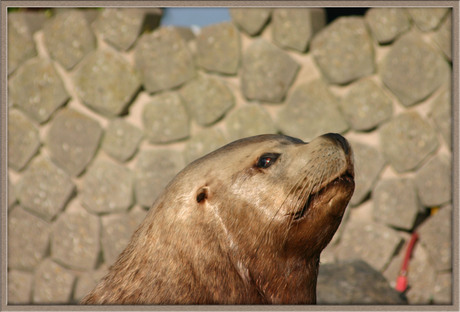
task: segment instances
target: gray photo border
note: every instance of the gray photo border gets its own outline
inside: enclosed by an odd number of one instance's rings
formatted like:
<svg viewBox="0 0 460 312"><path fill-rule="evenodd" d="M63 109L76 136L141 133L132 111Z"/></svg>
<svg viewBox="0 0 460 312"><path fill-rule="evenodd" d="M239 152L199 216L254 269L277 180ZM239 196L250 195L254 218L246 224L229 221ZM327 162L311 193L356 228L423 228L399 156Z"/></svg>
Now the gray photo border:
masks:
<svg viewBox="0 0 460 312"><path fill-rule="evenodd" d="M268 1L220 1L216 0L204 1L71 1L11 1L1 1L1 86L0 127L1 159L0 164L1 180L1 286L0 290L1 302L1 311L144 311L148 310L159 311L459 311L459 121L459 1L417 1L413 0L395 1L376 0L372 1L284 1L280 0ZM452 78L452 127L453 179L452 183L453 191L453 223L452 232L453 264L452 305L418 305L396 306L363 305L325 306L295 306L291 305L283 306L192 306L101 306L55 305L7 305L7 155L7 69L7 7L19 7L260 7L264 6L277 7L382 7L388 6L399 7L452 7L452 61L453 65Z"/></svg>

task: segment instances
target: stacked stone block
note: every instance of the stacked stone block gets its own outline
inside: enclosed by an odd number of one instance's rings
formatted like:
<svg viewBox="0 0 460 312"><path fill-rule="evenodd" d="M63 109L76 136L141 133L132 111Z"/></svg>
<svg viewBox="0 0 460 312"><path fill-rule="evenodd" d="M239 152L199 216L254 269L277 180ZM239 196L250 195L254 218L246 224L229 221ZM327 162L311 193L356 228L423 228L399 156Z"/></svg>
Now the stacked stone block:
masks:
<svg viewBox="0 0 460 312"><path fill-rule="evenodd" d="M382 275L394 286L410 233L415 230L420 236L410 266L408 299L411 304L451 303L452 141L451 118L451 11L445 8L371 8L364 16L342 17L326 25L324 9L244 8L230 9L231 21L205 27L197 34L186 28L158 26L161 10L107 8L103 9L65 9L28 12L19 11L8 13L8 239L8 296L10 304L29 304L76 303L93 287L124 248L156 198L172 178L189 162L233 140L263 133L283 133L308 141L326 132L339 132L350 140L355 154L356 190L338 233L323 254L322 263ZM318 295L326 303L357 303L356 298ZM326 267L318 281L331 288L321 276L335 270ZM366 288L366 298L377 298ZM343 274L341 278L352 279L355 274Z"/></svg>

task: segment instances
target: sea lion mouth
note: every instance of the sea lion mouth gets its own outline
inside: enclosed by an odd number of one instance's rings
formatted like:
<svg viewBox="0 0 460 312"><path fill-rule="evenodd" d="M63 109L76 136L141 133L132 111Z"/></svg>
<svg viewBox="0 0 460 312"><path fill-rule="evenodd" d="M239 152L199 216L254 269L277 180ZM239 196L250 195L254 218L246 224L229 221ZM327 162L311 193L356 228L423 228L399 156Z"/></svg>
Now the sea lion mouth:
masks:
<svg viewBox="0 0 460 312"><path fill-rule="evenodd" d="M347 171L347 172L328 183L324 185L321 189L314 193L309 195L304 205L294 213L290 215L292 215L294 221L298 221L304 218L309 210L315 205L322 202L325 198L325 194L331 192L337 193L340 188L342 192L351 193L350 190L352 191L354 188L354 178L353 174Z"/></svg>

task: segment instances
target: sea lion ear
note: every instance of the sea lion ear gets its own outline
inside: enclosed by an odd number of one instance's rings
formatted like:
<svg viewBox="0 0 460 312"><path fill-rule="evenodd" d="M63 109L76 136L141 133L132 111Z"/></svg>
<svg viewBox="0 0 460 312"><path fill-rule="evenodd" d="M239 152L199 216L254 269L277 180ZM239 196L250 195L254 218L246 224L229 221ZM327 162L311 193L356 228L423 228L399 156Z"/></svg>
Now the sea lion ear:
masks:
<svg viewBox="0 0 460 312"><path fill-rule="evenodd" d="M199 203L204 203L208 196L208 187L203 187L199 189L197 193L196 200Z"/></svg>

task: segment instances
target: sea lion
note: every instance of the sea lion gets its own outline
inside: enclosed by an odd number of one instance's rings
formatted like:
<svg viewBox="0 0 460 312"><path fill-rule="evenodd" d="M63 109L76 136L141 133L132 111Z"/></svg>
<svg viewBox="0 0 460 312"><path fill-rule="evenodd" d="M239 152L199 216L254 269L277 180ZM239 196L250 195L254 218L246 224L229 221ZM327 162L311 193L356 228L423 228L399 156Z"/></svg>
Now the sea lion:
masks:
<svg viewBox="0 0 460 312"><path fill-rule="evenodd" d="M261 135L235 141L189 164L170 182L151 208L145 219L133 235L129 244L96 287L82 300L81 304L312 304L316 302L316 286L320 253L329 242L338 227L354 189L354 169L350 144L339 134L327 134L306 143L299 139L281 135Z"/></svg>

